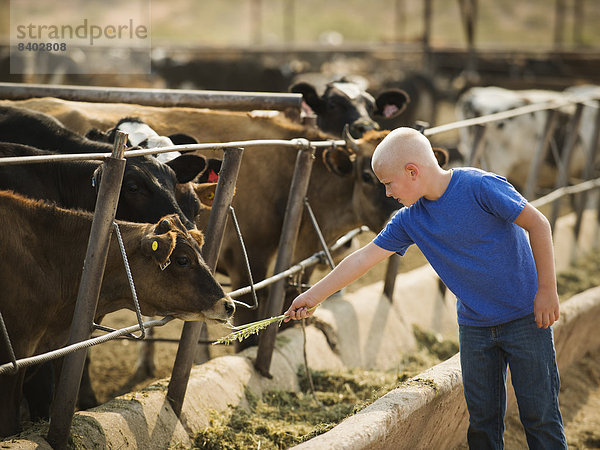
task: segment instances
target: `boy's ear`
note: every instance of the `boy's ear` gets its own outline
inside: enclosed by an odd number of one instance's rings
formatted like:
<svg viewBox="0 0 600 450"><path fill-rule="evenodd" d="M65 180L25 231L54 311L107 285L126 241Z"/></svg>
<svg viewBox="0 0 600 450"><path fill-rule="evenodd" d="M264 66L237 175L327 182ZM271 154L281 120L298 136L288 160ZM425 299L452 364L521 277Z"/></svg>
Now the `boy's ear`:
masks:
<svg viewBox="0 0 600 450"><path fill-rule="evenodd" d="M405 172L412 178L414 178L419 172L418 166L412 163L407 163L405 167Z"/></svg>

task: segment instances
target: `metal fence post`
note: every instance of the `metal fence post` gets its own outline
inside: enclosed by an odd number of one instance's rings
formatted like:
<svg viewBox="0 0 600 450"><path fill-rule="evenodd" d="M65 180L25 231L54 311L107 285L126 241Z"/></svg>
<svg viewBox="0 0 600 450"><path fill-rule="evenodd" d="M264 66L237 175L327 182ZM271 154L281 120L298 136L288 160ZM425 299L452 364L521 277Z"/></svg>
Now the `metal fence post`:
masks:
<svg viewBox="0 0 600 450"><path fill-rule="evenodd" d="M595 119L594 127L591 133L590 147L587 150L587 154L586 163L584 169L584 180L586 181L591 179L593 174L592 174L598 151L598 145L600 133L600 102L599 101ZM582 223L583 212L586 208L588 199L588 195L587 191L583 191L579 196L576 208L576 221L574 227L575 238L577 242Z"/></svg>
<svg viewBox="0 0 600 450"><path fill-rule="evenodd" d="M299 150L297 157L295 168L289 193L274 271L278 273L288 269L291 263L300 226L305 198L310 178L314 156L314 147ZM272 324L260 333L258 349L255 367L259 373L268 377L277 331L278 324ZM267 317L280 315L284 302L286 279L281 279L272 285L270 289L267 304Z"/></svg>
<svg viewBox="0 0 600 450"><path fill-rule="evenodd" d="M77 343L90 337L108 253L113 222L115 217L126 161L123 157L127 134L118 131L111 157L104 162L102 176L80 283L68 344ZM66 449L87 351L83 349L64 357L60 378L52 408L48 438L49 443L56 449Z"/></svg>
<svg viewBox="0 0 600 450"><path fill-rule="evenodd" d="M486 125L475 125L473 128L473 142L467 166L477 166L481 158L483 151L484 136L487 129Z"/></svg>
<svg viewBox="0 0 600 450"><path fill-rule="evenodd" d="M226 148L213 204L206 231L206 241L202 249L203 258L214 274L224 234L229 209L233 196L243 153L243 148ZM170 381L168 387L167 396L175 413L180 416L189 378L195 355L201 330L204 323L200 322L185 322L177 352Z"/></svg>
<svg viewBox="0 0 600 450"><path fill-rule="evenodd" d="M385 277L383 292L391 303L393 300L393 296L397 274L399 269L401 259L400 255L395 253L390 256L388 261L387 266Z"/></svg>
<svg viewBox="0 0 600 450"><path fill-rule="evenodd" d="M573 149L577 141L583 107L583 103L577 103L575 112L571 119L569 133L565 141L563 148L563 155L558 174L555 189L558 189L567 185L568 181L570 165L571 165ZM558 218L560 207L560 198L555 200L552 206L550 221L551 228L554 230L555 224Z"/></svg>
<svg viewBox="0 0 600 450"><path fill-rule="evenodd" d="M547 110L547 116L544 129L544 133L541 140L540 140L533 159L531 165L526 184L524 195L525 199L533 199L541 165L547 153L547 151L557 123L557 117L558 115L556 109Z"/></svg>

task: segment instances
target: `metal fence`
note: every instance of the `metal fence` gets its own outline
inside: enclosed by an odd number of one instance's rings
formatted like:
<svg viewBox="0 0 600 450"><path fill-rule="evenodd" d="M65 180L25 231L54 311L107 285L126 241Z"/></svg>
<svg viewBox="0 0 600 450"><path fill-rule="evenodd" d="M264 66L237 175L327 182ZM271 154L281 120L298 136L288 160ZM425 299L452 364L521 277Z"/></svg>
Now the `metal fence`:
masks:
<svg viewBox="0 0 600 450"><path fill-rule="evenodd" d="M103 175L94 220L88 250L94 245L106 249L114 221L114 193L119 191L124 163L124 158L179 150L224 149L224 160L206 233L207 241L203 249L203 257L214 272L244 148L260 145L292 146L299 149L283 225L274 276L230 293L233 298L271 285L267 308L268 314L279 315L282 309L286 281L290 276L318 263L328 260L328 251L336 250L365 229L355 230L336 242L331 249L326 248L309 258L294 265L292 255L304 208L311 208L304 201L310 175L314 149L318 147L345 146L344 140L312 142L300 138L293 140L262 140L199 144L122 152L126 136L122 135L116 143L112 154L60 155L0 159L0 164L40 163L60 159L102 159L108 171L113 166L114 176ZM0 375L13 373L28 366L63 356L67 357L59 383L50 426L49 441L57 448L65 448L74 411L86 348L136 331L166 324L172 318L143 322L118 330L114 330L103 336L89 339L89 325L93 320L103 269L102 264L88 261L87 255L69 342L65 348L42 355L16 360L0 365ZM580 226L587 192L600 188L600 179L593 179L593 164L596 160L600 122L599 107L592 136L583 183L567 187L569 166L584 102L599 98L569 98L564 101L533 105L483 117L444 125L423 130L428 137L465 127L475 127L475 137L467 165L477 165L484 151L482 144L486 124L533 112L548 111L548 117L545 132L537 146L527 185L528 199L535 190L540 165L549 143L554 120L554 111L569 104L576 104L576 110L571 120L571 134L566 141L555 191L531 203L537 206L549 204L557 205L563 196L577 194L581 196L577 210L577 222ZM202 324L186 321L181 337L167 395L176 413L180 413ZM261 332L256 367L261 374L268 375L277 329L275 325ZM384 292L391 299L393 295L393 285L398 266L398 258L392 258L389 263ZM9 346L9 337L0 316L0 331ZM558 213L558 206L553 206L551 223L553 227Z"/></svg>

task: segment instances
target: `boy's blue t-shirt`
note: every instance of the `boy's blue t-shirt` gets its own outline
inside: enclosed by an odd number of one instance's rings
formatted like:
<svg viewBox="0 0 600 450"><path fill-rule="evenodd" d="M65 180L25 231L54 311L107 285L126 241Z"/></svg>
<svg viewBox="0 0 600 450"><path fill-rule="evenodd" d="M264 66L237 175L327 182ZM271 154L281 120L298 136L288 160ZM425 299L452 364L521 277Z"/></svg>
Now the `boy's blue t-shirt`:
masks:
<svg viewBox="0 0 600 450"><path fill-rule="evenodd" d="M507 322L533 313L533 301L538 288L536 267L526 231L513 223L526 204L526 200L503 177L473 168L453 169L451 180L444 194L437 200L431 201L422 197L414 204L399 210L373 242L380 247L403 255L409 246L415 243L446 285L457 297L458 324L477 326L492 326Z"/></svg>

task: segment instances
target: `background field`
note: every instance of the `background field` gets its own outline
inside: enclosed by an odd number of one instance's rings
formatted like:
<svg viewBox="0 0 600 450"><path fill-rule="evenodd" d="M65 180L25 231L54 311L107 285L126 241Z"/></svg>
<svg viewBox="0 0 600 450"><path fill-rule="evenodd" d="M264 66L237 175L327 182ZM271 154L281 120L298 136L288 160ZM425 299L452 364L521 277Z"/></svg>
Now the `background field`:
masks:
<svg viewBox="0 0 600 450"><path fill-rule="evenodd" d="M423 36L423 0L215 0L147 0L151 8L153 45L228 46L243 46L256 44L277 45L284 43L289 32L293 30L296 44L308 44L331 41L334 32L340 34L333 37L334 41L348 43L418 42ZM554 38L555 0L478 0L477 45L482 47L523 48L552 47ZM600 20L600 2L593 0L565 0L563 44L597 48L600 41L600 29L596 25ZM465 41L460 19L458 0L432 0L433 12L431 42L433 46L465 46ZM101 3L103 12L114 21L121 17L127 17L130 3L122 0L106 0ZM0 38L7 41L9 30L9 14L10 0L0 0ZM81 13L67 1L55 9L55 19L64 22L70 17L80 19ZM580 21L577 27L573 27L578 10ZM292 4L293 16L286 15ZM255 13L256 5L260 5L260 14ZM293 17L291 24L284 17Z"/></svg>

